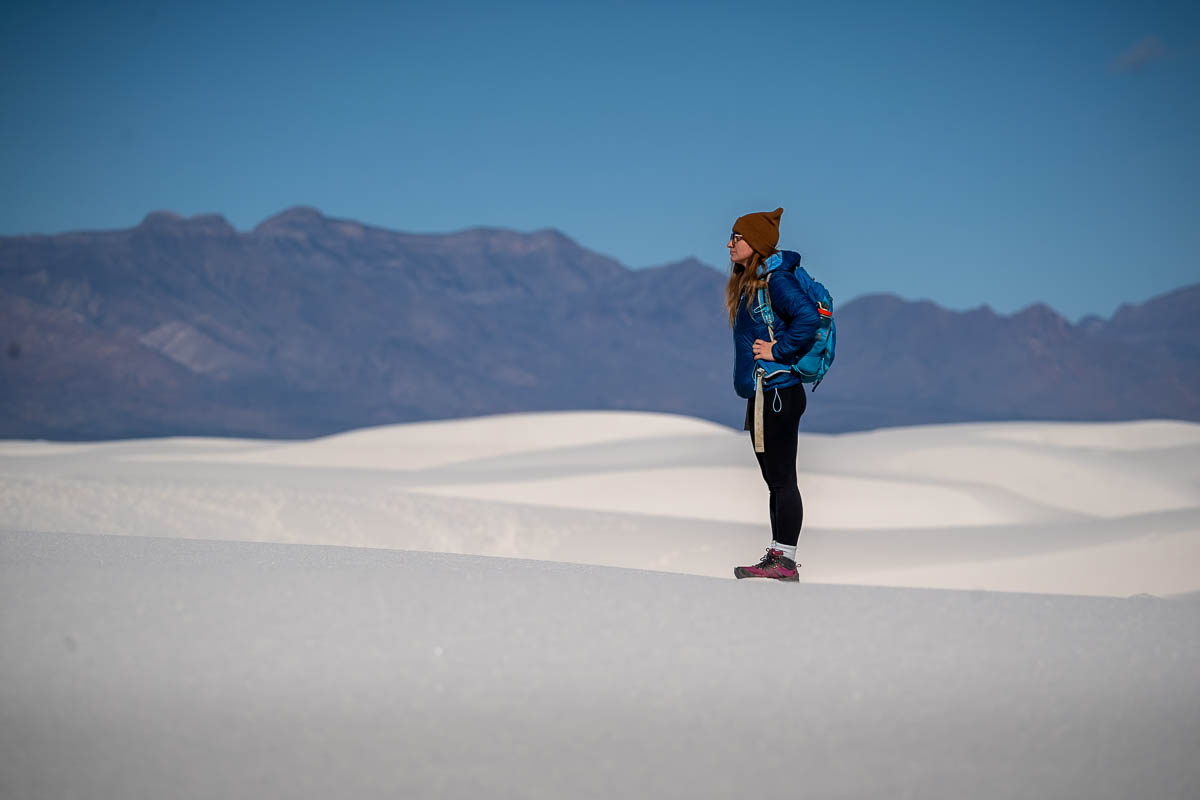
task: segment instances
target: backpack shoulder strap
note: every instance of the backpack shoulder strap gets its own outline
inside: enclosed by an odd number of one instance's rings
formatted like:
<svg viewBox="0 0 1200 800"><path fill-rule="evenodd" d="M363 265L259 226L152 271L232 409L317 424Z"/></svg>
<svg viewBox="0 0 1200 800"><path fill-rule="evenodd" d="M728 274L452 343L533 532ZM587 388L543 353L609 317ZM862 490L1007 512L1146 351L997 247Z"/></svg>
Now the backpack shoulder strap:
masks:
<svg viewBox="0 0 1200 800"><path fill-rule="evenodd" d="M775 339L773 330L774 324L774 317L769 295L769 285L770 273L767 273L766 278L768 286L759 289L759 308L768 327L770 341Z"/></svg>

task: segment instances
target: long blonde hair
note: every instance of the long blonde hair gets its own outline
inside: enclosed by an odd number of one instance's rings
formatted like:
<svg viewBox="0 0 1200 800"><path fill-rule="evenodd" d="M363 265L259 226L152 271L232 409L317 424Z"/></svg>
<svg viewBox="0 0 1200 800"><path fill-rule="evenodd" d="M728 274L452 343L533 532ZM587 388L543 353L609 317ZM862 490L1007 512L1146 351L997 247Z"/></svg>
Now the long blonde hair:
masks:
<svg viewBox="0 0 1200 800"><path fill-rule="evenodd" d="M765 279L758 277L758 269L764 258L760 253L754 251L748 264L744 265L731 262L731 270L725 291L725 301L730 327L734 327L741 299L745 297L747 308L752 308L753 299L759 289L768 285Z"/></svg>

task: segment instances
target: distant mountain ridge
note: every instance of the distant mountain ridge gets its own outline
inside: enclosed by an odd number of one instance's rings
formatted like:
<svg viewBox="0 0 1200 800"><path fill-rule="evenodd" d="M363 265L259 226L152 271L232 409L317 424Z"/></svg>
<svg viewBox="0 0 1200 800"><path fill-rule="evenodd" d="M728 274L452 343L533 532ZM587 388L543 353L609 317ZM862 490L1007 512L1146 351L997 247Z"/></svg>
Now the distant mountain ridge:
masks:
<svg viewBox="0 0 1200 800"><path fill-rule="evenodd" d="M134 229L0 238L0 345L4 346L1 437L83 439L179 434L304 437L378 424L528 410L629 409L682 413L740 427L745 404L731 392L732 343L723 308L724 274L693 259L638 271L583 248L559 231L516 232L482 227L449 234L403 233L326 216L311 207L294 207L265 220L249 232L238 232L222 216L152 212ZM888 295L869 295L837 306L839 356L828 378L812 398L802 426L809 431L842 431L893 425L1000 419L1200 418L1200 295L1200 284L1073 325L1041 304L1006 317L983 308L961 313ZM812 268L837 296L837 275Z"/></svg>

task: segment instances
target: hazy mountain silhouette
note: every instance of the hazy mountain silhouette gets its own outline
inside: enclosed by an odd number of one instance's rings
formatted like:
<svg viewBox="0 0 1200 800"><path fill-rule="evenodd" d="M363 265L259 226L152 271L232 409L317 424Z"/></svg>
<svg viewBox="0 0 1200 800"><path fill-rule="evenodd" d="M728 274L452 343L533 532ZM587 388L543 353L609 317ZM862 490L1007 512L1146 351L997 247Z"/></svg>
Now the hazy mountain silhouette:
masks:
<svg viewBox="0 0 1200 800"><path fill-rule="evenodd" d="M302 437L376 424L526 410L631 409L684 413L740 427L745 405L731 391L732 342L722 306L724 275L694 259L638 271L584 249L558 231L516 232L482 227L445 235L402 233L326 217L312 208L292 208L242 234L217 214L190 217L155 211L134 229L0 238L0 306L4 413L0 436L78 439L177 434ZM900 424L997 419L1121 419L1151 417L1200 418L1200 285L1119 310L1110 322L1092 317L1074 326L1043 305L1004 317L985 309L958 313L888 295L867 296L837 307L839 347L836 365L811 401L802 427L812 431L839 431ZM837 277L814 264L810 270L837 294Z"/></svg>
<svg viewBox="0 0 1200 800"><path fill-rule="evenodd" d="M831 430L855 429L868 420L872 426L986 420L1113 420L1148 418L1200 419L1200 288L1197 284L1136 305L1124 305L1109 322L1093 316L1073 325L1045 305L1033 305L1014 315L1002 316L985 307L966 312L947 311L929 302L907 302L888 294L858 298L838 311L838 381L831 374L825 403L815 403L812 422Z"/></svg>

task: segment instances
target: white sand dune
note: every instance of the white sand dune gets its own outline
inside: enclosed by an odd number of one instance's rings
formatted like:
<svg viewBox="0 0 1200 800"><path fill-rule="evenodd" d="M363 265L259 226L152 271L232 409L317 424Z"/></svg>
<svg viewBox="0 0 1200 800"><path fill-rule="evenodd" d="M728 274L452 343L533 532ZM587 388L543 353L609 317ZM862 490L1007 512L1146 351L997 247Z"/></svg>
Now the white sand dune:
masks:
<svg viewBox="0 0 1200 800"><path fill-rule="evenodd" d="M155 536L346 545L517 557L728 576L733 564L752 560L769 540L765 491L745 433L685 417L647 413L575 412L514 415L377 428L299 442L183 438L81 444L0 442L0 529L99 532ZM1200 590L1200 425L1165 420L1110 424L1006 423L913 427L843 435L801 435L798 463L807 519L799 553L805 579L818 582L1125 596L1138 593L1167 594Z"/></svg>
<svg viewBox="0 0 1200 800"><path fill-rule="evenodd" d="M754 792L773 796L1193 798L1200 795L1200 637L1200 425L1177 423L952 425L801 438L798 462L806 505L800 586L732 581L730 566L756 558L767 541L766 494L745 434L696 420L652 414L579 413L523 415L367 430L302 443L183 438L82 444L0 442L0 797L635 797L722 798Z"/></svg>
<svg viewBox="0 0 1200 800"><path fill-rule="evenodd" d="M414 487L413 491L437 495L569 508L636 513L741 523L762 514L762 479L756 470L733 467L677 467L653 470L638 470L525 480ZM811 502L806 512L808 525L820 528L899 528L996 524L1045 519L1046 508L976 486L973 490L924 482L800 472L799 481L810 498L836 498L842 501L838 506ZM851 498L869 498L869 502L853 502Z"/></svg>
<svg viewBox="0 0 1200 800"><path fill-rule="evenodd" d="M766 540L763 487L744 434L709 423L670 415L581 412L515 415L364 430L310 441L288 443L184 438L77 445L0 442L0 526L10 529L84 531L387 547L556 559L727 576L731 563L748 559ZM836 436L802 435L799 460L807 524L800 552L807 579L900 585L1119 595L1200 590L1200 570L1132 568L1124 562L1200 565L1200 424L1153 421L1111 424L1020 423L931 426ZM843 533L845 544L864 540L865 531L892 532L893 547L835 547L836 559L814 559L805 553ZM1144 530L1142 516L1177 510L1165 545ZM1053 559L1056 568L1021 568L1022 558ZM1093 540L1080 530L1109 521ZM1039 526L1038 540L1019 534L1020 527Z"/></svg>
<svg viewBox="0 0 1200 800"><path fill-rule="evenodd" d="M1200 426L1178 421L1148 420L1116 424L1106 423L1024 423L1002 426L984 426L980 433L983 437L1041 444L1057 447L1106 450L1110 451L1160 449L1200 445Z"/></svg>
<svg viewBox="0 0 1200 800"><path fill-rule="evenodd" d="M0 796L25 800L169 798L726 798L739 796L873 798L1195 798L1200 788L1200 638L1200 598L1126 599L742 582L570 564L385 550L114 536L0 533Z"/></svg>
<svg viewBox="0 0 1200 800"><path fill-rule="evenodd" d="M241 463L393 470L418 470L492 457L543 451L631 439L658 439L728 431L715 423L683 416L663 414L613 414L601 412L548 412L536 414L509 414L467 419L398 425L349 432L312 440L285 444L263 443L228 453L228 460ZM141 457L148 460L174 460L179 455L152 453Z"/></svg>

